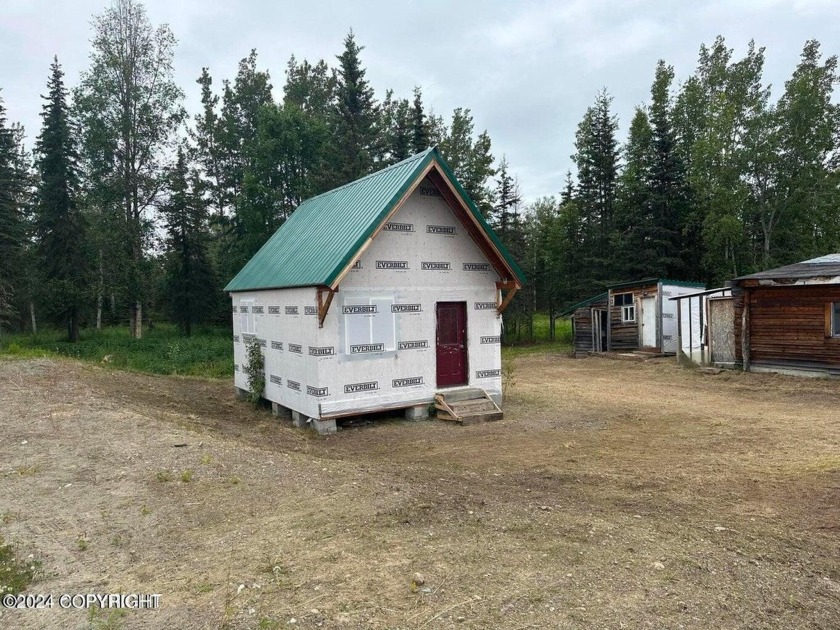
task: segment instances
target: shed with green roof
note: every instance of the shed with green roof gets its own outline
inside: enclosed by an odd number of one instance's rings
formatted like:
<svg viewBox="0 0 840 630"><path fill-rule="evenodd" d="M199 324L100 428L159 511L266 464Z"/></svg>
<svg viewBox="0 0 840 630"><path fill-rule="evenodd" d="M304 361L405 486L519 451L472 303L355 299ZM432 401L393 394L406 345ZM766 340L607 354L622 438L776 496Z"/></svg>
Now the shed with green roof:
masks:
<svg viewBox="0 0 840 630"><path fill-rule="evenodd" d="M235 386L242 391L250 388L245 371L247 344L259 344L264 356L266 386L263 395L279 411L290 410L298 422L314 422L319 429L334 430L336 418L387 409L408 408L411 415L421 415L431 402L447 410L445 399L486 391L486 402L471 404L476 409L491 405L487 415L500 416L501 388L501 314L525 279L520 269L434 147L387 168L305 201L225 287L232 297L234 320Z"/></svg>
<svg viewBox="0 0 840 630"><path fill-rule="evenodd" d="M574 350L576 355L614 351L630 351L641 350L664 354L676 354L678 330L677 322L678 310L674 297L695 292L706 287L701 283L662 279L656 277L610 284L605 292L570 306L561 315L572 316Z"/></svg>

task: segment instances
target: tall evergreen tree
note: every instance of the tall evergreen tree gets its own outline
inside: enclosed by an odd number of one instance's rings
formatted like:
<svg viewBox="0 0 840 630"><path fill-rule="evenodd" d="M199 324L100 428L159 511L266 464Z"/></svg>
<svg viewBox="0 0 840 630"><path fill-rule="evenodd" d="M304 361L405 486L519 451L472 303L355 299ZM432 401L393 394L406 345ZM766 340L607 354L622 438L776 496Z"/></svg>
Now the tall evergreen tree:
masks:
<svg viewBox="0 0 840 630"><path fill-rule="evenodd" d="M207 205L195 191L195 177L190 178L184 150L179 147L175 165L169 174L167 185L169 198L162 208L166 232L166 280L168 304L171 316L185 336L190 336L193 324L201 320L212 300L215 282L207 250Z"/></svg>
<svg viewBox="0 0 840 630"><path fill-rule="evenodd" d="M658 275L678 279L684 276L684 266L681 258L682 244L680 229L682 219L687 211L687 188L684 166L678 152L672 118L672 108L671 87L674 76L674 69L660 60L657 65L654 81L651 90L650 121L652 132L653 157L650 174L650 202L652 222L649 228L648 237L655 255L655 263L660 271Z"/></svg>
<svg viewBox="0 0 840 630"><path fill-rule="evenodd" d="M413 93L413 98L411 110L411 149L414 154L419 153L429 148L430 142L430 136L429 123L423 107L422 96L422 92L420 86L415 86Z"/></svg>
<svg viewBox="0 0 840 630"><path fill-rule="evenodd" d="M653 151L652 132L646 111L642 107L637 107L629 129L628 138L623 149L624 166L619 178L612 248L616 270L622 270L625 278L634 279L661 275L649 235L653 222L651 200L650 180L653 161Z"/></svg>
<svg viewBox="0 0 840 630"><path fill-rule="evenodd" d="M193 129L189 132L194 144L192 152L203 173L202 187L206 190L209 201L215 212L217 219L223 219L227 208L229 204L223 188L222 177L223 149L220 145L221 130L219 116L217 109L220 97L212 92L213 81L208 68L204 67L200 76L196 82L201 86L201 112L195 116Z"/></svg>
<svg viewBox="0 0 840 630"><path fill-rule="evenodd" d="M496 185L494 199L494 207L491 217L491 225L505 244L513 238L518 226L517 208L521 202L521 195L515 180L509 171L509 165L505 156L503 155L496 174Z"/></svg>
<svg viewBox="0 0 840 630"><path fill-rule="evenodd" d="M41 115L42 129L36 143L36 165L38 177L35 223L38 246L37 253L53 317L66 326L68 338L72 343L78 340L81 314L88 291L88 276L89 254L86 247L87 233L86 222L78 205L78 157L75 147L69 116L68 95L64 85L63 72L56 57L50 68L48 89Z"/></svg>
<svg viewBox="0 0 840 630"><path fill-rule="evenodd" d="M378 107L374 97L374 91L365 77L366 72L361 63L360 54L363 49L356 42L352 31L345 37L343 53L337 57L339 61L338 78L336 93L336 119L334 135L334 170L337 184L342 184L352 181L369 173L373 168L377 152L376 124L378 113Z"/></svg>
<svg viewBox="0 0 840 630"><path fill-rule="evenodd" d="M611 112L612 97L603 89L596 97L595 103L586 111L577 131L575 141L576 154L572 155L578 170L578 181L576 196L582 224L585 251L581 253L586 261L590 276L588 281L594 291L612 279L609 244L613 229L619 152L616 136L618 125L617 119Z"/></svg>
<svg viewBox="0 0 840 630"><path fill-rule="evenodd" d="M19 167L18 154L18 141L14 128L7 124L6 111L0 96L0 331L13 315L14 298L20 276L20 254L24 246L25 228L20 200L24 176Z"/></svg>
<svg viewBox="0 0 840 630"><path fill-rule="evenodd" d="M409 104L408 99L393 99L393 90L388 90L385 98L380 107L380 118L378 132L380 139L379 153L384 164L394 164L411 156L411 124Z"/></svg>
<svg viewBox="0 0 840 630"><path fill-rule="evenodd" d="M257 139L259 118L263 107L273 104L271 79L268 71L262 71L257 68L257 51L252 49L248 56L240 60L236 77L233 82L225 81L223 87L222 102L217 143L221 157L221 183L227 206L233 214L234 223L238 221L239 208L238 203L241 199L241 194L246 172L252 165L253 146Z"/></svg>

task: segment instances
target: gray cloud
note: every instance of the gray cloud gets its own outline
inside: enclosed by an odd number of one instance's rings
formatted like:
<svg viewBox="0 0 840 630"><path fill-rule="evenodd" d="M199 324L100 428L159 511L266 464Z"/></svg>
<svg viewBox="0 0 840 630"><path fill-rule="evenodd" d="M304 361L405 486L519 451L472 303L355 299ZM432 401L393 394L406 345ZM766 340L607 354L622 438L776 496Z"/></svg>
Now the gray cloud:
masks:
<svg viewBox="0 0 840 630"><path fill-rule="evenodd" d="M258 50L261 66L271 71L278 97L288 57L334 60L346 32L352 27L365 50L362 57L379 98L388 87L407 97L414 85L422 85L426 104L446 115L457 105L472 109L478 130L488 128L497 158L506 153L528 199L559 192L571 159L575 126L602 86L612 93L623 136L635 106L646 101L655 63L660 57L675 65L678 81L692 73L700 44L722 34L739 55L751 38L768 49L765 77L777 97L796 63L805 39L820 39L826 54L835 54L840 28L840 5L834 0L754 0L701 2L637 0L610 2L605 0L531 1L527 2L483 1L404 3L377 1L348 2L252 0L236 3L225 0L147 0L146 5L153 23L168 22L179 40L176 56L176 77L188 94L187 108L197 112L197 78L203 65L209 67L217 85L235 74L237 63L252 47ZM24 123L31 139L38 132L40 104L50 61L57 53L72 85L87 65L91 15L103 10L103 0L0 0L0 86L10 119Z"/></svg>

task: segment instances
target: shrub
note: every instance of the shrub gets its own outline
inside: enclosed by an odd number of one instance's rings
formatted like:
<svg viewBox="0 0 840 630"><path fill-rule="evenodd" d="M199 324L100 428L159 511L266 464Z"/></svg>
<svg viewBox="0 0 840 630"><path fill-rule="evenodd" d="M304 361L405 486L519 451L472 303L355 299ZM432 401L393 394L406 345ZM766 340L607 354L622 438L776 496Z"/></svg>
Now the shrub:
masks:
<svg viewBox="0 0 840 630"><path fill-rule="evenodd" d="M252 404L258 405L263 396L266 383L264 371L264 358L259 343L256 339L252 339L247 345L246 363L244 369L248 379L248 383L250 394L248 398Z"/></svg>

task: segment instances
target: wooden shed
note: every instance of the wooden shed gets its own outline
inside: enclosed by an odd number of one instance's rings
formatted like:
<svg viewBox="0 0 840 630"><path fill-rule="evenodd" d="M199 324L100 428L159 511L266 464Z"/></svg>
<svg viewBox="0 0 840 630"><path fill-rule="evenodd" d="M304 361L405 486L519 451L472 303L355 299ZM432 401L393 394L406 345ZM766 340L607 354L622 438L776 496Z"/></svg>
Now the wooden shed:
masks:
<svg viewBox="0 0 840 630"><path fill-rule="evenodd" d="M641 349L664 354L676 353L676 303L668 299L676 296L706 288L702 284L654 278L639 280L610 285L605 292L569 307L560 315L571 316L573 329L574 351L576 355L614 351L629 351Z"/></svg>
<svg viewBox="0 0 840 630"><path fill-rule="evenodd" d="M736 278L731 284L734 301L734 334L737 360L745 370L840 376L840 253Z"/></svg>
<svg viewBox="0 0 840 630"><path fill-rule="evenodd" d="M297 424L311 423L320 431L335 431L335 418L404 407L412 418L428 415L429 404L436 403L443 417L458 421L501 418L501 313L525 280L521 271L459 183L435 147L364 178L305 201L226 287L232 298L236 388L247 390L250 386L244 369L247 342L255 341L263 348L266 386L263 394L280 414L290 409Z"/></svg>

